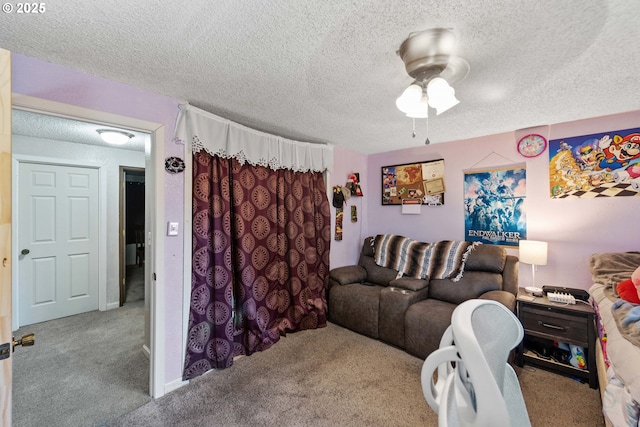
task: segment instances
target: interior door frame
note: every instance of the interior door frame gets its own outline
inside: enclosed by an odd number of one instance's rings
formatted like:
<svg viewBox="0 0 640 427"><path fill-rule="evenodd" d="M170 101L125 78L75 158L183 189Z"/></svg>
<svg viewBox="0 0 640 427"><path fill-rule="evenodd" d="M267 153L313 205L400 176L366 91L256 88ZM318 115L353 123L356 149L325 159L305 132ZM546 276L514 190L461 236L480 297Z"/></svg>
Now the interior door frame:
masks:
<svg viewBox="0 0 640 427"><path fill-rule="evenodd" d="M69 104L13 93L12 103L13 107L29 111L96 123L108 126L120 127L143 132L150 134L150 142L145 149L145 179L150 199L149 210L146 214L149 219L145 229L149 245L146 245L147 265L145 272L152 272L144 277L149 286L149 308L144 317L149 319L145 334L145 341L143 350L148 351L150 360L149 391L152 398L159 398L165 394L165 361L164 324L165 320L164 307L164 275L155 273L160 270L160 261L164 256L164 170L162 166L164 162L165 128L163 124L119 115ZM17 249L13 247L14 259L18 259L14 253Z"/></svg>
<svg viewBox="0 0 640 427"><path fill-rule="evenodd" d="M107 310L107 273L106 264L103 260L106 253L106 172L105 165L97 162L81 161L69 159L17 154L12 154L12 202L13 232L12 237L13 259L20 260L18 234L20 229L19 200L19 192L20 184L19 180L20 166L23 163L78 167L98 170L99 193L98 198L98 254L99 258L98 267L98 310L103 311ZM14 268L12 272L12 317L13 331L22 326L19 321L20 316L19 293L18 287L20 268Z"/></svg>
<svg viewBox="0 0 640 427"><path fill-rule="evenodd" d="M120 204L119 215L119 257L120 261L119 266L119 287L120 291L119 302L120 306L124 305L126 294L126 283L125 283L127 264L126 263L126 208L126 184L125 180L126 176L126 172L146 172L145 168L132 167L128 166L119 166L119 200ZM146 212L147 208L145 205L145 224L146 222Z"/></svg>
<svg viewBox="0 0 640 427"><path fill-rule="evenodd" d="M11 188L10 184L11 176L12 127L11 96L11 52L0 47L0 188L0 325L0 344L12 344L12 330L11 325L12 317L11 288L10 284L12 272L12 247ZM0 361L0 425L10 426L12 418L12 355L10 349L8 357Z"/></svg>

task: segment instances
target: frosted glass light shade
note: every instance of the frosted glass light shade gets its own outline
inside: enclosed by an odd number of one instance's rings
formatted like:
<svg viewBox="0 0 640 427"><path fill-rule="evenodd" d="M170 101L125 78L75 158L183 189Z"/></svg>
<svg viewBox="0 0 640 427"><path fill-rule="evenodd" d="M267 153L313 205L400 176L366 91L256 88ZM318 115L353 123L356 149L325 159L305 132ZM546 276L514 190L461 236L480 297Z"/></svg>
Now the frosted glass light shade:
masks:
<svg viewBox="0 0 640 427"><path fill-rule="evenodd" d="M418 103L418 104L413 107L410 111L406 112L406 116L412 118L428 118L428 106L429 108L427 97L423 96Z"/></svg>
<svg viewBox="0 0 640 427"><path fill-rule="evenodd" d="M528 240L519 240L519 261L525 263L535 265L547 265L547 242Z"/></svg>
<svg viewBox="0 0 640 427"><path fill-rule="evenodd" d="M397 108L405 114L417 108L422 98L422 87L416 84L412 84L404 90L401 96L396 99L396 104Z"/></svg>
<svg viewBox="0 0 640 427"><path fill-rule="evenodd" d="M126 132L114 130L102 129L97 130L104 142L116 145L120 145L124 144L130 140L134 135Z"/></svg>
<svg viewBox="0 0 640 427"><path fill-rule="evenodd" d="M435 77L428 82L427 89L427 94L430 99L436 101L440 100L441 98L448 97L451 87L446 80L440 77Z"/></svg>
<svg viewBox="0 0 640 427"><path fill-rule="evenodd" d="M436 110L436 114L438 115L458 104L459 100L455 96L455 90L450 86L446 80L440 77L435 77L427 84L427 93L429 101L429 105Z"/></svg>

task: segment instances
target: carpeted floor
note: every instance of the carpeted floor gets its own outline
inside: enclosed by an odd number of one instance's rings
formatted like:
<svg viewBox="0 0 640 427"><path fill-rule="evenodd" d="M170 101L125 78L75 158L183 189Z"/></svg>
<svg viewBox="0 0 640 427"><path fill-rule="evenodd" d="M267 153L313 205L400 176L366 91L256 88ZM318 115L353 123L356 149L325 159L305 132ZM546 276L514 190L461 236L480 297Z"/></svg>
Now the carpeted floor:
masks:
<svg viewBox="0 0 640 427"><path fill-rule="evenodd" d="M29 326L15 332L16 337L28 332L36 333L36 347L19 348L13 357L14 374L13 427L51 426L294 426L437 426L437 416L425 403L419 380L422 361L400 350L332 324L321 329L290 334L267 351L241 358L229 369L211 372L154 402L148 396L148 361L142 353L144 300L137 300L115 310L88 313ZM533 426L603 426L599 392L569 378L542 370L527 367L517 370Z"/></svg>
<svg viewBox="0 0 640 427"><path fill-rule="evenodd" d="M211 372L162 398L151 402L111 422L110 426L403 426L437 426L437 416L428 406L423 396L419 380L422 361L402 351L330 323L326 328L290 334L267 351L240 358L229 369ZM599 392L577 381L545 371L526 367L517 370L533 426L603 426Z"/></svg>
<svg viewBox="0 0 640 427"><path fill-rule="evenodd" d="M125 299L125 304L128 303L138 301L144 299L144 266L134 265L126 265L126 273L125 282L126 286Z"/></svg>
<svg viewBox="0 0 640 427"><path fill-rule="evenodd" d="M127 303L120 308L103 312L95 311L20 328L14 335L21 336L29 332L35 333L36 343L33 347L18 347L13 356L13 427L56 426L96 426L138 407L148 402L149 362L142 351L144 328L144 300Z"/></svg>

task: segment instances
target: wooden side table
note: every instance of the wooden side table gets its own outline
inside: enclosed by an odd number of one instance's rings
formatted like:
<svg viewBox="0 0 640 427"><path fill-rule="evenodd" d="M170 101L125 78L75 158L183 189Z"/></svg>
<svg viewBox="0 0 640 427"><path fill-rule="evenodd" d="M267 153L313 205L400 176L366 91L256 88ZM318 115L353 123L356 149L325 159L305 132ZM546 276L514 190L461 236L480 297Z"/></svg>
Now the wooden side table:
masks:
<svg viewBox="0 0 640 427"><path fill-rule="evenodd" d="M597 388L597 377L594 346L595 340L595 313L591 305L580 302L569 305L551 302L545 297L533 297L525 292L524 288L520 288L517 297L517 315L524 327L525 336L518 349L517 364L522 367L526 363L532 364L564 374L586 380L591 388ZM550 357L547 358L530 350L527 345L537 342L552 349L555 340L583 347L588 369L585 370L557 361Z"/></svg>

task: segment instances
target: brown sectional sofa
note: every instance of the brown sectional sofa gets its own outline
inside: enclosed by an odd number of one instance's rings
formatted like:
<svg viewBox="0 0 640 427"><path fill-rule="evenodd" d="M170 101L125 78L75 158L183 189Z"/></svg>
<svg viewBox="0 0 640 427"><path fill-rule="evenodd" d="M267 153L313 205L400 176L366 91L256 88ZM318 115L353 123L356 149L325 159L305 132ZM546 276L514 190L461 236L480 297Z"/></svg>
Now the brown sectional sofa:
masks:
<svg viewBox="0 0 640 427"><path fill-rule="evenodd" d="M507 254L504 248L492 245L479 245L471 251L467 259L463 277L457 282L447 279L429 280L404 277L396 279L398 271L376 265L371 236L364 241L358 265L341 267L331 270L328 294L328 313L330 321L359 333L385 342L401 348L413 355L423 359L438 348L441 337L450 322L452 312L458 304L473 298L490 299L501 302L513 311L518 288L518 258Z"/></svg>

